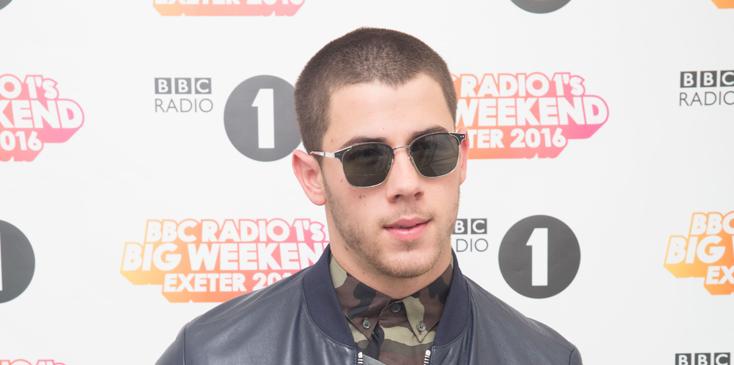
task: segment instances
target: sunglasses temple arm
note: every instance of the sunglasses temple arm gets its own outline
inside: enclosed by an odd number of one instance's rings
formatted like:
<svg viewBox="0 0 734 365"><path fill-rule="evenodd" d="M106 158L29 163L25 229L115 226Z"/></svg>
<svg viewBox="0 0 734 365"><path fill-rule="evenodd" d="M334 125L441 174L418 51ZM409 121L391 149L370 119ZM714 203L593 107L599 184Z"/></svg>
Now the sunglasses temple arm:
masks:
<svg viewBox="0 0 734 365"><path fill-rule="evenodd" d="M337 158L335 154L335 153L330 152L316 151L310 151L309 154L318 156L334 158Z"/></svg>

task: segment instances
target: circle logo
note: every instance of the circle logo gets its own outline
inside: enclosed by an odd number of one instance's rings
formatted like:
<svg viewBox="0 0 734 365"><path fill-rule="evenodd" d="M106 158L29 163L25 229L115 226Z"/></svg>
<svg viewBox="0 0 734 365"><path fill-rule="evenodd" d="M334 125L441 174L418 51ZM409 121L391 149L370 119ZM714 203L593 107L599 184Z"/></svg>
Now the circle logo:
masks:
<svg viewBox="0 0 734 365"><path fill-rule="evenodd" d="M0 9L2 9L6 6L12 1L10 0L0 0Z"/></svg>
<svg viewBox="0 0 734 365"><path fill-rule="evenodd" d="M225 130L229 139L236 149L244 155L252 159L265 162L278 160L290 154L301 142L300 132L297 124L294 100L294 87L286 81L278 77L267 75L259 75L246 80L241 83L233 90L226 103L224 113Z"/></svg>
<svg viewBox="0 0 734 365"><path fill-rule="evenodd" d="M566 224L554 217L542 215L537 215L522 219L511 227L502 240L499 252L499 264L501 272L506 282L518 293L531 298L546 298L556 295L568 287L575 277L580 264L580 248L576 237L573 232Z"/></svg>
<svg viewBox="0 0 734 365"><path fill-rule="evenodd" d="M0 220L0 304L14 299L24 292L31 282L35 268L35 259L33 250L29 241L21 231L10 223Z"/></svg>
<svg viewBox="0 0 734 365"><path fill-rule="evenodd" d="M528 11L528 12L541 14L548 13L555 11L561 8L567 4L571 0L512 0L513 3L524 10Z"/></svg>

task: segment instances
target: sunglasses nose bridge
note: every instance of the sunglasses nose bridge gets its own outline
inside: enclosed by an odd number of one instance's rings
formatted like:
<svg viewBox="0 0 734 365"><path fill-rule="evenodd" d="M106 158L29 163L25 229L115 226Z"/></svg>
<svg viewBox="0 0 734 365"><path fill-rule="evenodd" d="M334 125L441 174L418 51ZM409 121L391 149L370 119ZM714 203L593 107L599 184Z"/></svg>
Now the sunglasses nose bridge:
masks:
<svg viewBox="0 0 734 365"><path fill-rule="evenodd" d="M395 154L397 150L402 149L407 149L411 146L409 145L402 145L404 146L399 146L392 148L393 152L393 154Z"/></svg>
<svg viewBox="0 0 734 365"><path fill-rule="evenodd" d="M416 165L410 150L411 146L410 144L406 145L394 147L392 149L393 154L390 171L395 167L395 163L398 158L399 160L398 154L398 150L404 149L406 153L409 164L418 174L422 176Z"/></svg>
<svg viewBox="0 0 734 365"><path fill-rule="evenodd" d="M392 148L393 158L393 162L396 158L397 160L397 154L398 150L403 149L405 149L409 159L411 162L411 164L414 164L412 156L410 152L410 145L402 145L404 146L399 146Z"/></svg>

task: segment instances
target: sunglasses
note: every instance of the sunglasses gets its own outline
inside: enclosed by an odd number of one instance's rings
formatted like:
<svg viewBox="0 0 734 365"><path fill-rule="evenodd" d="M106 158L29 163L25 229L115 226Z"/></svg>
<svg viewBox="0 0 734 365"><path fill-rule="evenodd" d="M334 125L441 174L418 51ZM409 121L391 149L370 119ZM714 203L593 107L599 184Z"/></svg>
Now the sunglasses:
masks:
<svg viewBox="0 0 734 365"><path fill-rule="evenodd" d="M422 135L416 138L407 145L394 148L387 144L378 142L369 142L356 144L334 152L313 151L309 153L314 155L339 159L342 164L347 181L355 187L372 187L381 184L387 177L394 159L394 154L397 149L406 148L408 152L413 165L420 174L425 177L438 177L448 174L454 170L458 163L459 151L459 146L467 135L461 133L439 132Z"/></svg>

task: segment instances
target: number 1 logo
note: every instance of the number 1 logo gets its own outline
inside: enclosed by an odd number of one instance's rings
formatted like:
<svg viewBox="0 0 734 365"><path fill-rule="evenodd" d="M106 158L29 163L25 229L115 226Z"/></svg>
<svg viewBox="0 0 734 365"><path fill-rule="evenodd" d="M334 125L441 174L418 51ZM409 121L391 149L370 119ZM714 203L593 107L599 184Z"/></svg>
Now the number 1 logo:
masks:
<svg viewBox="0 0 734 365"><path fill-rule="evenodd" d="M267 75L260 75L248 79L239 84L231 93L226 103L224 115L225 129L229 140L240 153L252 159L265 162L274 161L289 155L301 142L299 129L296 118L293 92L294 88L290 83L278 77Z"/></svg>
<svg viewBox="0 0 734 365"><path fill-rule="evenodd" d="M536 215L521 220L512 226L504 236L499 251L499 263L501 272L506 282L517 292L528 297L537 298L547 298L555 295L567 288L574 279L580 264L580 249L577 238L569 227L557 218L543 215Z"/></svg>
<svg viewBox="0 0 734 365"><path fill-rule="evenodd" d="M4 303L14 299L24 292L31 282L35 269L35 257L30 243L23 233L15 226L7 222L0 220L0 303Z"/></svg>

